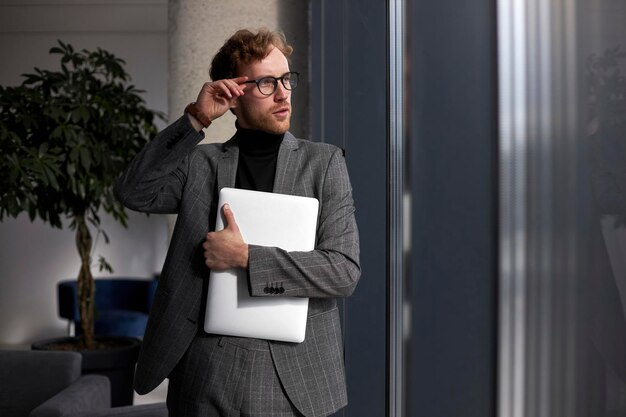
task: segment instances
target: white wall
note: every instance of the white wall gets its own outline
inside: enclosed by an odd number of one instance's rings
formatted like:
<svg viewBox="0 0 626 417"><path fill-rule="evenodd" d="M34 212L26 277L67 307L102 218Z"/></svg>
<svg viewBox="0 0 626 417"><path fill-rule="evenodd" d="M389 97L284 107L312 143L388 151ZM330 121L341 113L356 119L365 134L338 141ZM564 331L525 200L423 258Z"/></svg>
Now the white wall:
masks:
<svg viewBox="0 0 626 417"><path fill-rule="evenodd" d="M60 39L73 45L76 49L101 47L115 54L127 62L127 69L137 87L146 91L144 96L150 108L167 113L167 0L28 0L16 1L0 0L0 85L15 85L21 82L20 73L32 72L32 67L51 68L56 67L56 57L48 56L48 50ZM6 219L0 225L0 344L27 344L37 339L65 335L66 323L57 317L56 282L77 276L79 262L72 231L53 229L39 221L31 223L24 214L17 219ZM115 275L148 277L161 269L167 247L167 219L163 216L146 216L132 213L128 229L123 228L107 216L103 216L103 225L112 242L107 246L101 238L94 254L103 254L115 269Z"/></svg>

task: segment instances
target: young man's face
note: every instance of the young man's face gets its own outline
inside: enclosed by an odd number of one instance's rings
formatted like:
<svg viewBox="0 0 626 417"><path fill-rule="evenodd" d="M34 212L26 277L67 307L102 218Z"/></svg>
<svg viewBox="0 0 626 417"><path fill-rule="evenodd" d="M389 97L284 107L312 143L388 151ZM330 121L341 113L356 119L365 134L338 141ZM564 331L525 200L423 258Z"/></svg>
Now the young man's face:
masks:
<svg viewBox="0 0 626 417"><path fill-rule="evenodd" d="M245 84L245 94L237 99L236 105L233 110L241 127L248 129L253 129L274 134L283 134L289 129L291 113L291 91L285 89L282 83L278 81L275 92L268 96L262 95L255 83ZM249 80L257 80L266 76L280 77L289 71L288 61L284 54L278 49L272 46L271 52L262 61L255 61L239 69L239 76L247 76Z"/></svg>

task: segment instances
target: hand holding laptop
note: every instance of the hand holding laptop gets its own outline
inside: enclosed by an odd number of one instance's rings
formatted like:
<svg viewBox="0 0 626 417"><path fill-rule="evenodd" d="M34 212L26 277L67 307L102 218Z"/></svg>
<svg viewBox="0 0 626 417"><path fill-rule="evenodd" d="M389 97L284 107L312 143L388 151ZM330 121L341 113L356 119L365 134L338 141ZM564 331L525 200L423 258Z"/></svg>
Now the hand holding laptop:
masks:
<svg viewBox="0 0 626 417"><path fill-rule="evenodd" d="M224 204L222 209L226 224L225 228L219 231L209 232L203 245L204 250L205 264L212 270L222 270L232 268L247 268L248 264L248 246L244 241L234 216L233 212L228 204Z"/></svg>

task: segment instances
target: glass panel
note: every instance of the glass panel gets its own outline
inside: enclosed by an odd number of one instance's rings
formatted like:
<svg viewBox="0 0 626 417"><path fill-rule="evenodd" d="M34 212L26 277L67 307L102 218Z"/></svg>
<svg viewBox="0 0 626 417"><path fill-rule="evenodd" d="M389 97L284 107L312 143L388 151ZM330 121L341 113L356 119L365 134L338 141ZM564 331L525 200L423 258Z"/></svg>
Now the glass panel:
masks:
<svg viewBox="0 0 626 417"><path fill-rule="evenodd" d="M537 0L501 0L498 5L499 36L501 213L500 236L500 318L499 415L517 417L626 416L626 324L624 310L626 295L626 162L626 52L626 2L622 0L579 0L552 2Z"/></svg>
<svg viewBox="0 0 626 417"><path fill-rule="evenodd" d="M405 301L403 310L404 338L404 416L469 417L491 417L495 415L496 363L497 213L497 130L495 14L493 1L415 0L407 3L406 23L405 90L405 127L408 140L405 147L405 186L411 196L406 199L404 228L405 250L409 252L404 264Z"/></svg>
<svg viewBox="0 0 626 417"><path fill-rule="evenodd" d="M588 164L589 190L581 189L579 193L581 199L589 199L589 211L582 226L585 233L585 240L581 247L587 266L582 282L585 313L586 346L584 368L586 373L589 411L599 410L596 415L626 415L626 324L624 313L626 297L626 60L626 1L606 0L581 0L579 5L580 21L580 67L584 69L581 79L580 106L586 124L582 128L580 149L586 153L579 158Z"/></svg>

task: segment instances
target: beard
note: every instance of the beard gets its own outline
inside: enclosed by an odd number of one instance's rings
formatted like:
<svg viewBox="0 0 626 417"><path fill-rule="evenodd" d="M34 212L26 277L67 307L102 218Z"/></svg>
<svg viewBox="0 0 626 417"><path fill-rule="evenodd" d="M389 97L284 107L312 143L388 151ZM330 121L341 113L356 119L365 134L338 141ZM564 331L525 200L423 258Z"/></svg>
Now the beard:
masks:
<svg viewBox="0 0 626 417"><path fill-rule="evenodd" d="M255 109L249 109L243 106L240 108L241 114L237 117L240 125L245 128L257 130L267 133L274 134L282 134L288 131L290 126L291 108L289 112L286 117L281 118L272 113L278 109L274 108L266 112L262 112ZM284 108L284 105L279 106Z"/></svg>

